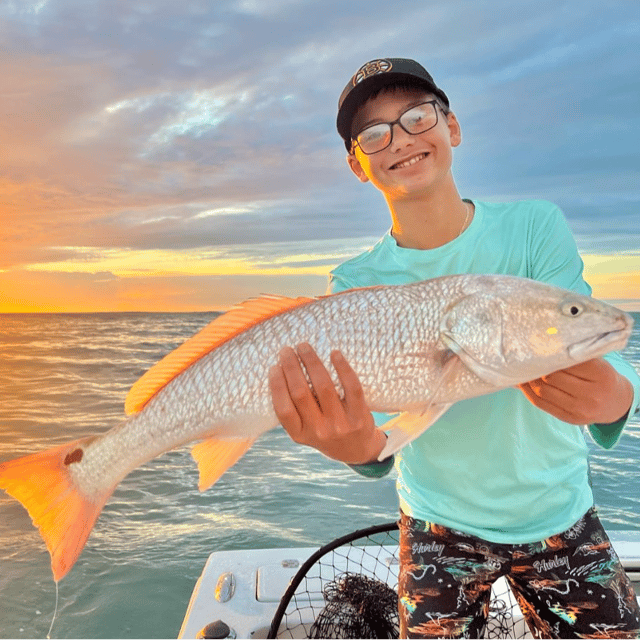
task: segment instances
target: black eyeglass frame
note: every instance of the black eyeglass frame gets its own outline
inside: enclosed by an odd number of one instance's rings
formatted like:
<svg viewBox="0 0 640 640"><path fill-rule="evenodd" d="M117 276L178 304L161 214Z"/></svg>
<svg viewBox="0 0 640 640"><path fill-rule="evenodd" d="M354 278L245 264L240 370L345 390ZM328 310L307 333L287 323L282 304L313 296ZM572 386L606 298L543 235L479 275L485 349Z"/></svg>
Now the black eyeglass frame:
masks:
<svg viewBox="0 0 640 640"><path fill-rule="evenodd" d="M398 124L408 135L419 135L428 131L436 127L439 121L438 108L439 106L445 115L447 114L439 100L433 99L412 106L402 113L395 121L389 122L377 123L361 130L352 141L351 153L354 153L356 146L360 147L361 151L366 155L373 155L386 149L392 144L393 138L393 125ZM404 116L415 108L422 106L427 104L432 104L436 115L435 123L429 127L421 131L413 132L407 130L401 121ZM380 124L388 125L390 130L390 136L388 144L382 148L369 153L365 151L357 140L357 136L361 135L365 130L382 125Z"/></svg>

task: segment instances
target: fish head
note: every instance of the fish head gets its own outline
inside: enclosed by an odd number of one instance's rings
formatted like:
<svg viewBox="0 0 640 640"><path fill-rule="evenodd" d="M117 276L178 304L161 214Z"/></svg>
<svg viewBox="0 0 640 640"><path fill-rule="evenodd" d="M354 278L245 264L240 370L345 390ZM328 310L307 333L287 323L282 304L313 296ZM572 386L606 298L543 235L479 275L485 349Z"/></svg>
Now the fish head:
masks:
<svg viewBox="0 0 640 640"><path fill-rule="evenodd" d="M524 377L519 383L528 381L558 370L601 356L611 351L622 349L628 342L633 326L633 319L629 314L606 303L588 296L538 283L532 283L531 291L509 305L507 329L503 337L503 347L506 358L519 378Z"/></svg>
<svg viewBox="0 0 640 640"><path fill-rule="evenodd" d="M441 338L444 344L461 359L465 365L484 381L498 387L513 386L623 348L631 335L633 320L629 314L601 301L549 285L522 278L497 279L489 287L471 293L453 304L448 310L441 323Z"/></svg>
<svg viewBox="0 0 640 640"><path fill-rule="evenodd" d="M574 364L604 355L609 352L623 349L627 344L632 332L634 321L631 315L606 303L588 297L584 300L577 300L569 298L564 301L562 307L563 317L570 318L577 322L575 330L571 331L571 319L564 323L563 329L567 334L567 340L570 344L567 348L567 352Z"/></svg>

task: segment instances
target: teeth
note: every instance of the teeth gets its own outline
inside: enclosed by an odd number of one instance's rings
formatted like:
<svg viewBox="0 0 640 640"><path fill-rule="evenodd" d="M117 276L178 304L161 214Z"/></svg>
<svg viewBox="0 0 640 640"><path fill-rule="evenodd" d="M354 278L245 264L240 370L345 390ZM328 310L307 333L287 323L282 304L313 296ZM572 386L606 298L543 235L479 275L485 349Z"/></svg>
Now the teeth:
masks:
<svg viewBox="0 0 640 640"><path fill-rule="evenodd" d="M416 163L425 158L429 154L425 153L421 154L401 163L394 165L394 169L404 168L412 165Z"/></svg>

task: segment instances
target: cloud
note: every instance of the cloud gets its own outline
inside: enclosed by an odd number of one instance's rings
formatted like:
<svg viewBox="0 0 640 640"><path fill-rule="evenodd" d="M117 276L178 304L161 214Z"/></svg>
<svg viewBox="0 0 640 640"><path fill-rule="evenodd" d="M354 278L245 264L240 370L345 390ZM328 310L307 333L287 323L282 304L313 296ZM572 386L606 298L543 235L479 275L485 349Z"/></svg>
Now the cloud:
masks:
<svg viewBox="0 0 640 640"><path fill-rule="evenodd" d="M345 253L382 234L389 224L385 202L371 186L358 183L345 166L344 150L335 131L336 99L347 80L365 60L385 55L413 57L423 62L446 90L463 127L463 144L455 153L455 171L462 196L490 199L543 198L556 201L564 210L582 250L594 253L629 251L640 245L637 221L639 150L633 133L638 127L638 23L631 2L524 2L455 0L450 3L409 0L390 13L383 3L304 0L184 0L149 0L115 4L106 0L27 0L0 5L3 78L0 187L0 269L16 274L44 265L61 272L94 256L97 264L111 251L136 261L146 252L202 255L247 253L244 265L266 265L292 255L290 263L317 268L327 256ZM295 243L313 243L312 250L298 251Z"/></svg>

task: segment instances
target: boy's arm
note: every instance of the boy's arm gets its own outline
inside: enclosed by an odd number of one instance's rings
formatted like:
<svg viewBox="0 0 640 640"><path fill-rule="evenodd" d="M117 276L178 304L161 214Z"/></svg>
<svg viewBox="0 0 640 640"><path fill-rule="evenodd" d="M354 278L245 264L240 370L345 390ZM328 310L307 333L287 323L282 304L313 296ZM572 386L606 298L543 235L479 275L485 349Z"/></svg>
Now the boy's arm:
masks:
<svg viewBox="0 0 640 640"><path fill-rule="evenodd" d="M364 400L364 394L357 376L339 352L331 353L331 359L345 393L344 398L339 396L325 367L309 345L298 345L297 351L287 347L280 352L278 365L272 368L269 375L269 382L274 410L281 424L295 442L309 446L332 458L346 463L363 476L377 478L386 475L393 465L393 455L381 463L376 460L386 443L386 435L376 427L373 417ZM327 293L335 293L357 286L344 282L336 282L336 278L332 276ZM302 362L309 377L308 381L299 363Z"/></svg>

